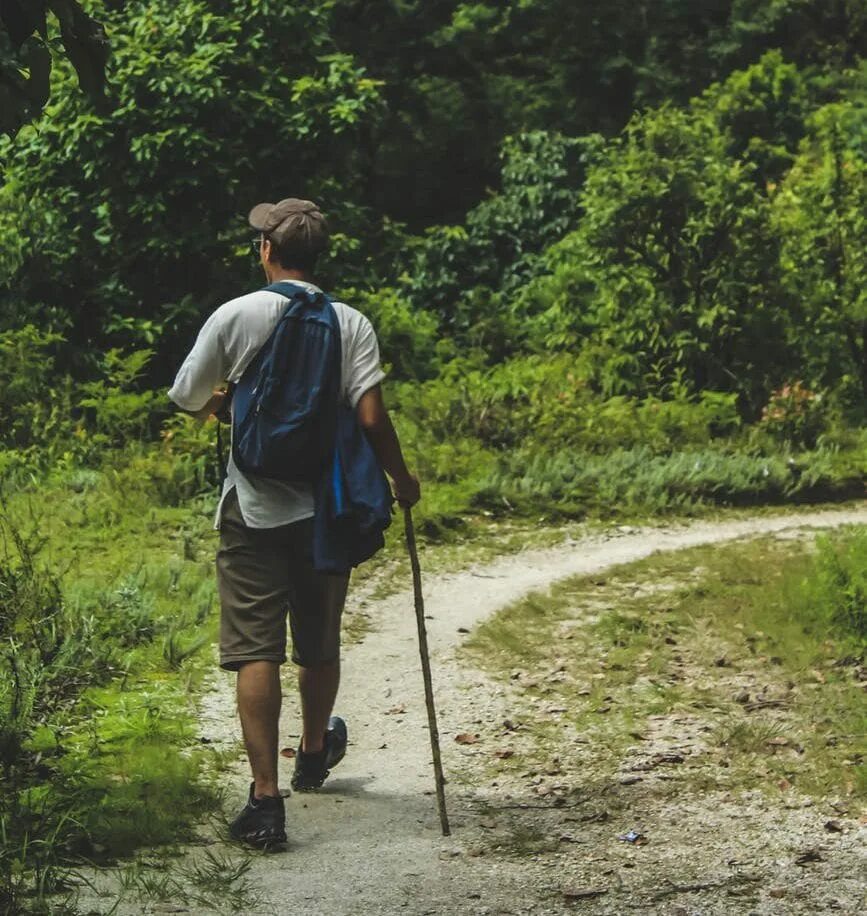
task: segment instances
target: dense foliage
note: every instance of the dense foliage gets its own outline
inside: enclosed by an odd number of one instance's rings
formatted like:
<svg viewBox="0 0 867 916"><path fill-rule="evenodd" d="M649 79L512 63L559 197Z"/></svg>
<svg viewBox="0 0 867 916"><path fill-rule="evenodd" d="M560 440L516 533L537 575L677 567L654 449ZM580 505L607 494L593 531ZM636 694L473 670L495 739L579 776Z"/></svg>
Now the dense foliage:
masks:
<svg viewBox="0 0 867 916"><path fill-rule="evenodd" d="M725 3L699 13L675 3L600 6L545 1L511 4L310 2L288 5L266 0L98 3L86 4L112 35L107 108L95 110L69 68L55 67L52 101L43 119L3 146L4 182L0 189L0 345L6 357L2 467L9 473L55 464L96 466L120 443L162 437L160 451L144 461L161 499L182 499L213 481L208 436L169 416L163 388L208 310L259 282L242 215L250 203L287 192L316 197L331 215L336 242L323 280L371 316L379 332L400 425L424 476L457 489L432 514L461 512L522 461L544 478L552 452L647 448L658 454L707 446L786 462L792 449L849 450L829 493L852 489L867 380L865 317L865 70L856 54L865 23L858 3ZM666 419L675 413L695 432L684 438ZM806 491L789 485L766 492L775 499ZM708 406L722 404L726 418L708 419ZM589 15L594 29L563 28ZM376 36L358 28L375 18Z"/></svg>

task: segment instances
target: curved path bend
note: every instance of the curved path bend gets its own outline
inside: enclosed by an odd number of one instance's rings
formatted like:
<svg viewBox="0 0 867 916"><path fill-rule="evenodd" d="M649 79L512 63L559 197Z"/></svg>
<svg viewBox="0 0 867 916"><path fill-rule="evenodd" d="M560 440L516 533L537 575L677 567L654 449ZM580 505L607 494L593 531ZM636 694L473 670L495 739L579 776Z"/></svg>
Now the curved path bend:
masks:
<svg viewBox="0 0 867 916"><path fill-rule="evenodd" d="M370 916L374 914L543 913L566 911L540 898L534 865L474 856L470 843L475 829L470 790L454 780L448 790L454 836L445 841L440 835L435 803L411 590L407 590L364 609L372 618L372 632L345 652L343 681L337 711L347 719L351 744L346 758L319 793L287 799L288 852L255 857L249 877L264 899L254 912L335 916ZM593 573L652 554L754 536L867 523L867 504L848 509L799 512L741 520L700 522L663 528L620 529L548 549L534 549L504 557L490 564L426 580L425 596L445 769L454 772L462 766L461 749L452 739L460 732L472 731L477 716L472 689L492 690L476 673L457 666L454 650L468 631L503 606L566 577ZM219 744L238 740L231 678L227 676L205 697L202 733ZM285 702L281 735L286 745L296 746L299 718L295 691L289 688ZM241 762L230 780L232 800L240 804L247 794L248 778ZM288 787L292 760L282 760L282 784ZM597 912L588 900L581 912Z"/></svg>

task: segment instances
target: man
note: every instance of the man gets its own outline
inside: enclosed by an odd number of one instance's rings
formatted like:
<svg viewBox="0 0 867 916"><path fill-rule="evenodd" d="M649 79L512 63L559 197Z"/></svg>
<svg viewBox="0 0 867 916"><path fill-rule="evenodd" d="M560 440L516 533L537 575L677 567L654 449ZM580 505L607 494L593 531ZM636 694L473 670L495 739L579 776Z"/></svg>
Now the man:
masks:
<svg viewBox="0 0 867 916"><path fill-rule="evenodd" d="M234 837L260 847L285 841L285 813L278 783L278 726L281 701L279 667L286 659L286 626L287 606L302 707L303 731L291 785L301 791L318 788L346 751L346 727L332 712L339 685L340 623L349 577L315 572L312 561L314 501L310 486L243 475L230 457L215 525L220 531L217 571L221 608L220 667L237 672L237 704L253 779L247 804L229 828ZM226 410L228 395L217 386L237 382L276 325L288 299L262 289L224 304L208 318L168 394L177 405L202 420ZM341 302L334 302L342 344L341 393L353 407L381 466L391 478L394 496L402 505L413 505L420 497L419 481L408 471L392 424L382 399L378 341L368 319ZM313 202L291 198L272 204L259 204L250 212L249 223L260 234L255 244L269 284L285 280L317 292L312 276L318 257L329 247L324 215Z"/></svg>

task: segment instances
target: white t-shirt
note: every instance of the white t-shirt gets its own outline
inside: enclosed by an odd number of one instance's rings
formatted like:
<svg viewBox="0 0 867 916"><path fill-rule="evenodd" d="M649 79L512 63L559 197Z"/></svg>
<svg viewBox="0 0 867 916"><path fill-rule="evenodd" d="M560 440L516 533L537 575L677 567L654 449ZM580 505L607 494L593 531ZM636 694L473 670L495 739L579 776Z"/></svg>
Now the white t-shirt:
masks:
<svg viewBox="0 0 867 916"><path fill-rule="evenodd" d="M202 328L194 345L180 369L167 395L183 410L198 411L207 403L216 387L224 381L237 383L248 365L273 331L286 305L286 298L276 293L261 290L224 303L213 313ZM219 527L222 504L231 489L236 488L240 511L246 525L255 528L272 528L313 516L313 497L311 487L245 475L236 467L230 452L226 476L214 526ZM381 382L384 377L380 364L378 341L369 320L359 312L343 303L333 302L341 333L342 351L342 395L353 408L364 393ZM315 292L321 291L314 284L293 280L297 284Z"/></svg>

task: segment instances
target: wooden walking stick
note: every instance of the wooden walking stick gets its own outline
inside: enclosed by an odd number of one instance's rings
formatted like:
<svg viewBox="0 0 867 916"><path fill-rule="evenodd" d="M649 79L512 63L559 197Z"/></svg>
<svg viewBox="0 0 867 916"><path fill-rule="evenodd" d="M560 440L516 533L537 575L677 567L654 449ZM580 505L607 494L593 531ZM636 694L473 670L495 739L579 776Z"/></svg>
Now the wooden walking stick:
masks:
<svg viewBox="0 0 867 916"><path fill-rule="evenodd" d="M450 836L450 828L446 808L444 787L445 781L442 768L438 730L432 683L424 610L424 602L421 583L421 576L411 511L411 507L404 507L405 535L412 569L414 593L414 602L417 621L420 652L433 761L439 814L443 836Z"/></svg>

